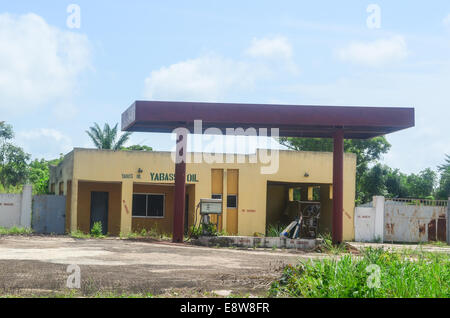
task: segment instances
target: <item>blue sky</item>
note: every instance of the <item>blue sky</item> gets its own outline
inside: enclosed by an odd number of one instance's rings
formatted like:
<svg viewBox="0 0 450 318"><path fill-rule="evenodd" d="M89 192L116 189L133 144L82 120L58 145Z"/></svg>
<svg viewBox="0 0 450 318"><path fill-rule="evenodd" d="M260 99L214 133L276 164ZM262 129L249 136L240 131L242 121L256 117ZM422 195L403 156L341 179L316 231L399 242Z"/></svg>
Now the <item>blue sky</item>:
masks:
<svg viewBox="0 0 450 318"><path fill-rule="evenodd" d="M12 123L16 132L16 141L35 157L53 158L75 147L92 147L85 130L94 122L112 124L120 121L120 114L136 99L342 105L375 106L410 106L416 108L416 127L387 136L393 147L382 161L406 172L416 172L443 163L445 153L450 153L449 121L450 79L450 1L394 1L136 1L8 1L0 0L0 119ZM135 133L130 143L144 143L158 150L171 150L173 143L169 135ZM80 28L69 28L66 22L69 15L66 8L74 2L80 9ZM366 21L372 13L365 11L370 4L376 4L380 10L380 28L369 28Z"/></svg>

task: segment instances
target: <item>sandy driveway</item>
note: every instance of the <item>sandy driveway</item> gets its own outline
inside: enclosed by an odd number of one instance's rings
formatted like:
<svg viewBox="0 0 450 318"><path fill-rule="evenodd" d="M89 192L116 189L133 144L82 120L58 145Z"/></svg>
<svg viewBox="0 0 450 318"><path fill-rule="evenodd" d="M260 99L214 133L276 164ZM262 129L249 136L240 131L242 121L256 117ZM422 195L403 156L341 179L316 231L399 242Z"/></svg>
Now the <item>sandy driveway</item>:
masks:
<svg viewBox="0 0 450 318"><path fill-rule="evenodd" d="M81 275L81 291L86 294L108 290L131 293L139 292L157 294L167 294L174 290L180 291L184 294L199 294L219 290L230 290L234 293L242 294L249 293L256 295L264 295L272 281L279 276L284 265L297 263L300 258L316 258L318 254L297 253L267 250L263 251L229 249L225 248L209 248L153 242L140 242L116 239L76 239L65 237L24 236L0 236L0 294L9 293L22 293L31 294L64 289L68 275L66 271L68 265L75 264L80 265Z"/></svg>

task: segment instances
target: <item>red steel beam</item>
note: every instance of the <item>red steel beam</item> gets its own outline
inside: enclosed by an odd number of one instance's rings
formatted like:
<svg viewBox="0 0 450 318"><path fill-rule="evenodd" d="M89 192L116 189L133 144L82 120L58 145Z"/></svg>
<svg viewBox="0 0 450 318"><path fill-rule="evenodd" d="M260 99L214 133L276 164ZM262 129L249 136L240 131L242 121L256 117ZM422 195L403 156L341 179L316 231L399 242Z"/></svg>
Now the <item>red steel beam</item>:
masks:
<svg viewBox="0 0 450 318"><path fill-rule="evenodd" d="M332 227L332 237L333 243L338 244L343 241L343 170L344 148L344 133L342 129L339 129L335 131L333 138L333 204Z"/></svg>

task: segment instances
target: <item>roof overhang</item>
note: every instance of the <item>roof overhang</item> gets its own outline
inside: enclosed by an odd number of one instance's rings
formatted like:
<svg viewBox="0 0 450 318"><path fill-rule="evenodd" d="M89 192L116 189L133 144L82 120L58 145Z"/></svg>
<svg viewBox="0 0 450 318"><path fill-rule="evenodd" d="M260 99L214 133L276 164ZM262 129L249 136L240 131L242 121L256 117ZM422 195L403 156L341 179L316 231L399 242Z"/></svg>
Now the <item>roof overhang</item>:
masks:
<svg viewBox="0 0 450 318"><path fill-rule="evenodd" d="M135 101L122 115L122 130L127 131L172 133L176 128L185 127L193 133L195 120L202 120L202 130L214 127L219 129L224 133L227 128L241 128L246 129L252 127L256 129L263 128L278 128L280 137L332 137L334 132L338 129L343 129L345 138L354 139L366 139L386 134L414 126L414 108L384 107L315 106L303 105L251 104L223 103L188 102L148 101Z"/></svg>

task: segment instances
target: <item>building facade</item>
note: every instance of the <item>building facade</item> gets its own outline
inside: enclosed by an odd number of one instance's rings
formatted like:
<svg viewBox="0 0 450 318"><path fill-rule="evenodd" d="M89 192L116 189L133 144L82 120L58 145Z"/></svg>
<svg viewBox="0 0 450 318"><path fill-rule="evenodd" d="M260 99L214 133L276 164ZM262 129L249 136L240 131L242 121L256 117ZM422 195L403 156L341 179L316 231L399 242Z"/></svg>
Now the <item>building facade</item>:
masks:
<svg viewBox="0 0 450 318"><path fill-rule="evenodd" d="M76 148L57 166L50 167L50 189L52 193L66 195L66 232L78 230L88 233L94 222L101 221L105 232L113 235L126 234L144 229L171 234L173 225L174 183L174 163L171 152L118 151ZM210 163L194 161L195 156L203 158L201 153L188 153L186 169L186 194L185 223L186 230L195 223L200 222L195 208L201 198L221 198L223 202L223 214L219 218L219 228L229 234L244 235L265 234L267 226L285 224L293 220L287 216L295 193L299 194L301 202L308 201L320 202L321 212L319 223L319 233L331 233L332 225L332 153L316 152L279 151L277 157L277 169L269 173L261 173L267 165L258 160L261 150L252 155L232 156L233 160L224 155L223 163ZM354 213L356 158L354 154L344 154L344 195L343 236L344 240L354 240Z"/></svg>

